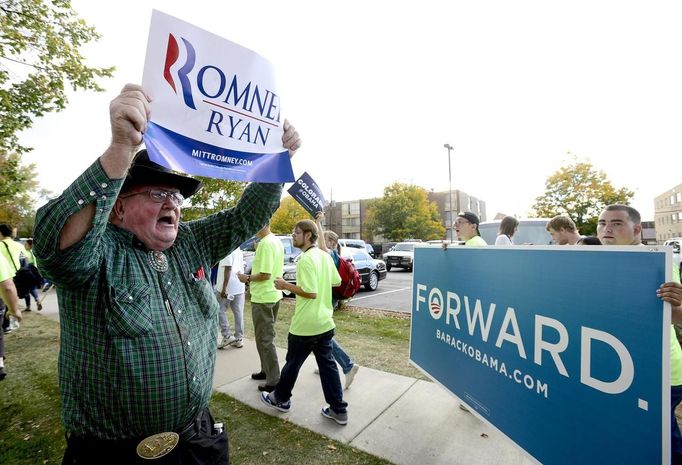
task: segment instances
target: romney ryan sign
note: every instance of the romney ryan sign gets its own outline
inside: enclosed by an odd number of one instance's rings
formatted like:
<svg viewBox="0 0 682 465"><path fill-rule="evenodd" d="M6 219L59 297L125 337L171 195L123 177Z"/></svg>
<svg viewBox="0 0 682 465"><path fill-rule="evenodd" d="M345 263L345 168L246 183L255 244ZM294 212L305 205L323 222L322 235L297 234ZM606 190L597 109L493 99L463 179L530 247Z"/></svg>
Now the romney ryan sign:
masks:
<svg viewBox="0 0 682 465"><path fill-rule="evenodd" d="M283 122L278 94L271 64L250 50L154 9L152 16L142 85L152 95L151 118L144 136L144 142L152 160L169 168L191 174L242 181L279 182L292 182L294 178L287 150L282 146Z"/></svg>
<svg viewBox="0 0 682 465"><path fill-rule="evenodd" d="M484 420L502 432L538 462L549 464L661 464L669 462L670 417L670 308L656 297L656 288L670 278L671 262L670 251L650 251L643 247L453 247L449 249L415 248L410 360L465 403Z"/></svg>

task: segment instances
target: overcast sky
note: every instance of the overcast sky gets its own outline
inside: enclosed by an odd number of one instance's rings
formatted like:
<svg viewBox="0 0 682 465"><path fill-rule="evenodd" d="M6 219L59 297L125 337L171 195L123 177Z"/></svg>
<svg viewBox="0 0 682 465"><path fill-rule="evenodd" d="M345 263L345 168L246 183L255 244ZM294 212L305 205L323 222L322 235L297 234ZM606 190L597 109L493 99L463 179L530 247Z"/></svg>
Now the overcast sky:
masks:
<svg viewBox="0 0 682 465"><path fill-rule="evenodd" d="M653 198L681 182L682 131L682 3L671 1L569 1L408 2L404 1L287 2L251 0L247 2L121 0L102 2L79 0L71 2L77 13L104 36L83 50L89 65L117 66L115 77L101 82L108 92L100 94L81 92L71 95L68 110L36 120L33 128L22 133L21 142L36 148L25 160L37 163L40 185L58 193L103 152L109 140L108 103L126 83L141 81L151 11L154 7L256 51L273 63L279 84L283 113L300 131L305 144L293 160L295 176L307 170L323 189L327 199L344 200L382 196L384 186L395 181L413 183L428 189L448 190L448 156L443 144L452 144L452 186L486 201L488 218L499 212L526 216L548 177L568 161L567 151L605 171L615 187L628 187L636 192L633 204L647 220L653 219Z"/></svg>

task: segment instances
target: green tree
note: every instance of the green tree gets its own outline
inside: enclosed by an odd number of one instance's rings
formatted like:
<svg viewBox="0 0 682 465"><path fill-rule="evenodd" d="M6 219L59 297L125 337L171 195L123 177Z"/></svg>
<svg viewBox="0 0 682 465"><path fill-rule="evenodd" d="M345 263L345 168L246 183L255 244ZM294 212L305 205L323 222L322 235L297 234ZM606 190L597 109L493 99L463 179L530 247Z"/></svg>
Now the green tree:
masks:
<svg viewBox="0 0 682 465"><path fill-rule="evenodd" d="M574 158L572 163L562 167L548 178L545 185L545 193L537 197L533 208L537 217L551 217L561 214L568 215L577 225L581 233L586 235L595 234L598 217L605 206L616 203L628 205L635 193L624 187L618 189L613 186L603 171L596 170L590 162L580 161Z"/></svg>
<svg viewBox="0 0 682 465"><path fill-rule="evenodd" d="M22 165L20 156L15 153L10 154L0 149L0 223L6 223L18 228L19 236L31 236L34 220L35 194L42 198L46 198L50 192L43 190L39 190L35 172L35 164Z"/></svg>
<svg viewBox="0 0 682 465"><path fill-rule="evenodd" d="M436 202L429 202L426 190L418 186L400 183L393 183L385 188L383 197L377 200L370 206L367 218L369 231L372 235L379 234L392 241L400 241L410 238L417 238L425 240L439 239L443 237L445 229L441 221Z"/></svg>
<svg viewBox="0 0 682 465"><path fill-rule="evenodd" d="M296 223L303 219L310 219L311 215L291 196L285 196L282 200L279 207L272 216L271 223L271 229L274 234L290 234L293 230Z"/></svg>
<svg viewBox="0 0 682 465"><path fill-rule="evenodd" d="M74 89L103 91L96 82L96 78L111 77L114 68L87 67L79 50L81 46L99 38L94 28L89 26L72 11L70 0L0 0L0 148L20 154L31 149L18 144L17 133L31 126L33 119L49 112L63 110L67 102L65 87L68 83Z"/></svg>
<svg viewBox="0 0 682 465"><path fill-rule="evenodd" d="M242 182L202 177L197 176L196 178L202 181L202 188L190 198L191 205L182 209L183 221L189 221L207 216L235 205L243 193L246 183Z"/></svg>

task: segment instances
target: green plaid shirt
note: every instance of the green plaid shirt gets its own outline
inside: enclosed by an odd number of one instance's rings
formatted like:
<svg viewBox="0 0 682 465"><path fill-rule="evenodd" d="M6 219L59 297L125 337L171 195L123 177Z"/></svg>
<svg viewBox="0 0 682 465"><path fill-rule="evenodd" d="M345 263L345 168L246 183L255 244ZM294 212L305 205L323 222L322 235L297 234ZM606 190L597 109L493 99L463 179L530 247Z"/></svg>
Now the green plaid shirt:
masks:
<svg viewBox="0 0 682 465"><path fill-rule="evenodd" d="M108 439L123 439L176 430L189 423L209 402L215 361L218 305L209 280L211 267L266 224L279 203L282 184L250 184L236 207L193 222L181 223L175 244L165 251L169 264L168 272L160 273L151 268L146 247L130 233L109 223L108 218L123 181L108 179L98 160L58 197L39 209L36 219L34 250L42 272L57 285L60 313L61 337L59 372L63 422L68 432ZM91 229L81 241L65 250L59 251L59 235L68 217L90 203L95 202L96 212ZM196 273L202 268L204 277Z"/></svg>

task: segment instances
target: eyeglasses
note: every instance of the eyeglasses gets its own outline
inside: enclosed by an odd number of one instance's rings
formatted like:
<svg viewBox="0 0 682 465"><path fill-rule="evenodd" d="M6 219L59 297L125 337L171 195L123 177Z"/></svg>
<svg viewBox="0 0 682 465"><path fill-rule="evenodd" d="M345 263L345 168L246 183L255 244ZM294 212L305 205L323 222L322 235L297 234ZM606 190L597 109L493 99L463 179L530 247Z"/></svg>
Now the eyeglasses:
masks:
<svg viewBox="0 0 682 465"><path fill-rule="evenodd" d="M453 223L456 225L467 224L471 224L468 220L460 218Z"/></svg>
<svg viewBox="0 0 682 465"><path fill-rule="evenodd" d="M158 189L151 189L149 190L143 191L121 196L119 197L122 199L138 195L147 194L151 200L157 203L164 203L168 199L172 200L177 207L181 207L184 201L184 196L178 192L164 190Z"/></svg>

